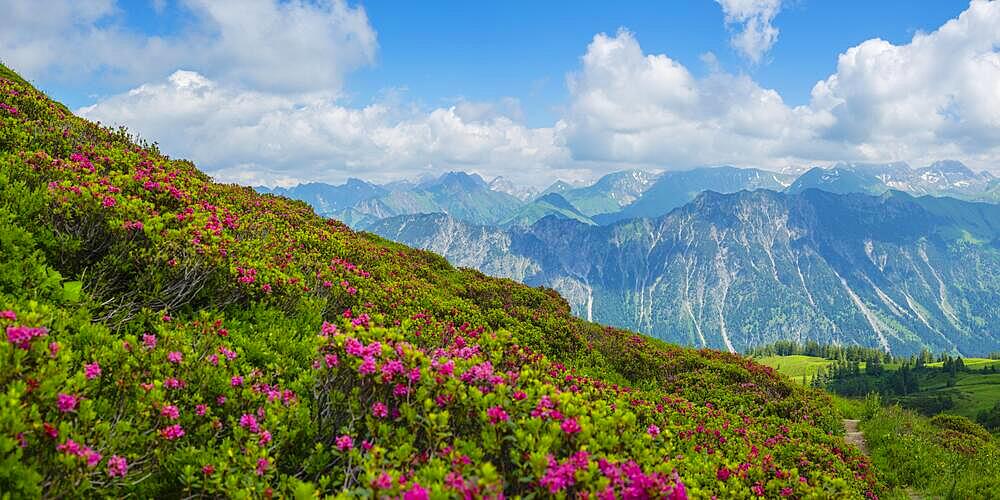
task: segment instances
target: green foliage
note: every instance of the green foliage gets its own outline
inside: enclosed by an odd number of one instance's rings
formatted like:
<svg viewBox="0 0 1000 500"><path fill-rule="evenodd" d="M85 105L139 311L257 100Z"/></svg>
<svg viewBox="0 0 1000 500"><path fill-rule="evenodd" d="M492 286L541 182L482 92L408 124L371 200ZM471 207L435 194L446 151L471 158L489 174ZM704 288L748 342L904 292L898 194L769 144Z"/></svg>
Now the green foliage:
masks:
<svg viewBox="0 0 1000 500"><path fill-rule="evenodd" d="M989 441L991 437L989 433L981 426L965 417L954 415L941 414L933 417L929 420L930 424L941 429L953 431L962 434L973 436L981 440Z"/></svg>
<svg viewBox="0 0 1000 500"><path fill-rule="evenodd" d="M895 406L880 409L862 424L873 465L890 489L914 488L924 495L936 498L995 498L1000 487L1000 449L996 440L974 423L962 417L941 415L930 420Z"/></svg>
<svg viewBox="0 0 1000 500"><path fill-rule="evenodd" d="M1000 402L1000 375L997 371L998 361L985 358L964 358L942 354L936 357L926 350L918 355L907 357L891 356L879 350L854 346L824 346L814 342L803 344L791 342L780 342L752 350L758 362L771 366L795 380L805 379L811 386L826 389L840 396L858 398L876 392L886 400L929 416L944 412L960 415L974 419L988 419L989 410Z"/></svg>
<svg viewBox="0 0 1000 500"><path fill-rule="evenodd" d="M997 432L1000 431L1000 402L998 402L990 409L979 412L976 419L978 423L987 429L993 432Z"/></svg>

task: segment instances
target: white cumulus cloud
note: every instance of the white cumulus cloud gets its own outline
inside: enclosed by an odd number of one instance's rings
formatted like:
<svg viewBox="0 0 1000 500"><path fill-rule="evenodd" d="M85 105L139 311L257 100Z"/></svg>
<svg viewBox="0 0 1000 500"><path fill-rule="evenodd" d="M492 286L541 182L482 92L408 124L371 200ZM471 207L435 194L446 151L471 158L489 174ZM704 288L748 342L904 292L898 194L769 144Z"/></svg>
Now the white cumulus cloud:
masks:
<svg viewBox="0 0 1000 500"><path fill-rule="evenodd" d="M974 0L968 9L933 32L916 34L908 44L898 45L879 39L868 40L839 55L836 73L814 85L810 106L815 112L824 114L829 125L818 130L823 138L850 146L868 156L901 158L966 157L977 163L996 163L1000 154L1000 9L1000 2Z"/></svg>
<svg viewBox="0 0 1000 500"><path fill-rule="evenodd" d="M938 28L897 45L877 38L846 49L837 59L835 72L815 84L808 104L788 105L778 91L764 87L745 74L728 72L707 56L708 74L695 73L668 55L645 53L634 33L598 34L585 49L579 68L567 77L568 101L552 127L526 127L518 100L509 98L493 102L457 101L451 105L426 109L392 93L367 105L348 105L339 86L346 69L371 60L378 45L362 11L339 3L269 2L254 0L239 14L231 4L188 1L202 19L216 20L202 25L213 43L187 63L80 110L83 115L108 123L123 124L160 143L166 153L189 158L220 179L253 184L283 184L313 180L337 182L349 176L385 181L457 168L537 186L558 177L573 181L627 168L680 168L717 163L775 168L839 161L908 161L917 165L948 158L1000 174L1000 1L973 0L967 10ZM280 53L266 50L223 61L239 45L260 46L272 31L301 23L312 35L289 34L283 45L300 48L284 62ZM331 44L350 33L367 33L356 48L341 52L309 49L309 39ZM74 3L77 18L96 20L114 10L114 3L95 1ZM34 20L42 32L67 23L60 16ZM268 71L287 63L294 78L285 83ZM236 28L256 16L266 20L254 34ZM320 20L296 18L317 8ZM318 58L327 68L313 68L307 63ZM81 46L105 47L96 41L82 41Z"/></svg>
<svg viewBox="0 0 1000 500"><path fill-rule="evenodd" d="M582 69L569 78L571 102L562 131L567 144L577 160L684 166L725 162L744 163L755 160L780 161L785 144L812 140L802 125L812 119L808 109L788 107L776 91L762 88L748 77L715 70L705 77L697 78L684 66L665 55L644 54L633 33L622 30L614 36L596 35L582 60Z"/></svg>
<svg viewBox="0 0 1000 500"><path fill-rule="evenodd" d="M280 92L329 91L338 89L345 74L363 65L373 62L377 52L377 37L362 7L350 7L342 0L178 0L178 8L191 19L180 32L167 36L152 36L129 29L123 24L122 8L113 0L47 0L43 9L37 0L0 0L0 58L30 78L80 83L87 78L129 86L164 77L179 67L190 68L226 81L242 83L258 89Z"/></svg>
<svg viewBox="0 0 1000 500"><path fill-rule="evenodd" d="M731 42L732 46L753 62L757 64L776 42L780 31L772 25L774 18L781 9L782 0L716 0L722 8L727 26L733 31Z"/></svg>
<svg viewBox="0 0 1000 500"><path fill-rule="evenodd" d="M1000 170L1000 1L972 0L968 9L933 32L916 34L908 43L896 45L881 39L868 40L843 52L837 60L836 72L815 84L808 105L788 106L777 91L763 87L745 75L728 73L711 64L708 76L698 77L668 55L644 53L634 35L624 29L614 36L596 35L583 58L581 69L569 78L571 102L560 130L575 159L685 166L719 163L776 167L842 160L873 161L907 161L920 164L948 158L961 160L979 169Z"/></svg>
<svg viewBox="0 0 1000 500"><path fill-rule="evenodd" d="M83 116L107 123L126 124L146 138L157 140L164 151L191 158L220 180L271 185L320 180L336 182L351 176L384 181L455 169L474 171L489 177L502 175L526 184L553 177L552 166L566 163L567 153L557 145L553 128L528 128L503 113L467 103L426 111L391 103L375 103L362 107L344 107L329 95L306 94L295 96L248 90L221 84L193 71L177 71L164 82L144 85L79 110ZM500 110L513 105L508 102L497 105Z"/></svg>

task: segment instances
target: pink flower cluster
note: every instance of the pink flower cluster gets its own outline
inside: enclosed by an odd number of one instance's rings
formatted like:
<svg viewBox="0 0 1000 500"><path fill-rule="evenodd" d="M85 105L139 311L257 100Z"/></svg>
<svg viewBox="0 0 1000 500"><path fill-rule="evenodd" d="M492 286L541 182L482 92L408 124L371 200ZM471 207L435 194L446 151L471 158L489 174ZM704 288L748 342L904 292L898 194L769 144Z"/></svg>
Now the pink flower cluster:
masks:
<svg viewBox="0 0 1000 500"><path fill-rule="evenodd" d="M403 500L428 500L429 494L425 488L423 488L419 483L414 483L412 487L406 491L403 495Z"/></svg>
<svg viewBox="0 0 1000 500"><path fill-rule="evenodd" d="M126 458L116 455L112 455L108 460L108 470L107 472L110 477L124 477L128 471L128 464Z"/></svg>
<svg viewBox="0 0 1000 500"><path fill-rule="evenodd" d="M243 414L240 418L239 425L253 433L257 433L261 430L255 416L251 414Z"/></svg>
<svg viewBox="0 0 1000 500"><path fill-rule="evenodd" d="M494 374L494 369L491 362L486 361L472 366L463 373L460 378L463 382L476 385L484 392L491 392L494 386L503 383L503 377Z"/></svg>
<svg viewBox="0 0 1000 500"><path fill-rule="evenodd" d="M88 380L93 379L100 376L102 372L101 368L97 362L92 363L84 365L84 372L85 376Z"/></svg>
<svg viewBox="0 0 1000 500"><path fill-rule="evenodd" d="M337 438L335 443L338 449L342 451L347 451L353 448L354 446L353 438L348 435L342 435Z"/></svg>
<svg viewBox="0 0 1000 500"><path fill-rule="evenodd" d="M47 335L48 330L44 327L12 326L6 327L7 341L21 349L26 350L30 347L30 343L34 338Z"/></svg>
<svg viewBox="0 0 1000 500"><path fill-rule="evenodd" d="M530 416L537 418L541 418L542 420L549 419L559 421L564 418L562 413L555 408L555 404L548 395L543 395L532 411Z"/></svg>
<svg viewBox="0 0 1000 500"><path fill-rule="evenodd" d="M255 471L258 476L263 476L269 467L270 463L265 457L258 459Z"/></svg>
<svg viewBox="0 0 1000 500"><path fill-rule="evenodd" d="M102 460L102 455L89 447L82 446L71 439L67 439L65 443L58 445L56 449L60 452L65 454L79 457L84 459L88 467L93 468Z"/></svg>
<svg viewBox="0 0 1000 500"><path fill-rule="evenodd" d="M174 424L161 429L160 433L163 438L169 441L172 441L184 436L185 432L182 427L178 424Z"/></svg>
<svg viewBox="0 0 1000 500"><path fill-rule="evenodd" d="M65 413L75 411L80 399L78 396L63 393L59 393L57 397L57 406L60 412Z"/></svg>
<svg viewBox="0 0 1000 500"><path fill-rule="evenodd" d="M644 473L639 465L630 460L621 464L616 464L601 458L598 462L598 467L602 474L611 481L611 485L601 494L601 498L615 498L619 496L625 498L642 498L659 497L671 500L684 500L688 498L686 488L675 470L670 478L658 473Z"/></svg>
<svg viewBox="0 0 1000 500"><path fill-rule="evenodd" d="M179 411L176 405L166 405L161 408L161 415L165 417L170 420L177 420L179 417Z"/></svg>
<svg viewBox="0 0 1000 500"><path fill-rule="evenodd" d="M238 281L245 284L250 284L255 282L257 278L257 270L252 268L237 267L236 269L239 276Z"/></svg>
<svg viewBox="0 0 1000 500"><path fill-rule="evenodd" d="M496 425L501 422L505 422L509 420L509 415L502 407L498 406L492 406L487 411L487 416L491 424Z"/></svg>
<svg viewBox="0 0 1000 500"><path fill-rule="evenodd" d="M578 422L575 418L568 418L563 420L560 426L563 432L567 434L571 435L579 433L582 429Z"/></svg>
<svg viewBox="0 0 1000 500"><path fill-rule="evenodd" d="M570 457L562 463L557 462L553 456L549 455L549 465L544 476L540 480L541 485L547 488L550 493L555 494L575 484L575 475L577 470L584 470L588 468L590 461L588 452L584 451L579 451Z"/></svg>

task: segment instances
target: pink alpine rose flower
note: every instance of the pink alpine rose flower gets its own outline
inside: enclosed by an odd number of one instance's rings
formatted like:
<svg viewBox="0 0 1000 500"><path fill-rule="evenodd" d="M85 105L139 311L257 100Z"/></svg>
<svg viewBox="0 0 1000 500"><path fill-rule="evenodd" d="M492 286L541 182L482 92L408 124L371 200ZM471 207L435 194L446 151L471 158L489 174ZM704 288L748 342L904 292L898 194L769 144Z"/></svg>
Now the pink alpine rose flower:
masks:
<svg viewBox="0 0 1000 500"><path fill-rule="evenodd" d="M491 424L496 425L501 422L505 422L509 420L509 416L503 408L499 406L493 406L487 410L487 415L489 420Z"/></svg>
<svg viewBox="0 0 1000 500"><path fill-rule="evenodd" d="M75 411L78 404L80 398L75 395L70 395L63 393L59 393L57 397L57 405L60 412L65 413Z"/></svg>
<svg viewBox="0 0 1000 500"><path fill-rule="evenodd" d="M392 477L387 473L383 472L373 481L372 486L377 489L390 489L392 486Z"/></svg>
<svg viewBox="0 0 1000 500"><path fill-rule="evenodd" d="M124 477L128 471L128 464L126 458L116 455L112 455L108 460L108 467L107 472L109 477Z"/></svg>
<svg viewBox="0 0 1000 500"><path fill-rule="evenodd" d="M717 481L725 481L729 479L731 472L727 467L721 467L717 472Z"/></svg>
<svg viewBox="0 0 1000 500"><path fill-rule="evenodd" d="M336 446L342 451L346 451L352 449L354 445L352 437L348 435L342 435L336 439Z"/></svg>
<svg viewBox="0 0 1000 500"><path fill-rule="evenodd" d="M403 500L428 500L429 496L427 490L417 483L414 483L412 487L404 493Z"/></svg>
<svg viewBox="0 0 1000 500"><path fill-rule="evenodd" d="M561 428L564 433L572 435L578 433L582 430L578 422L575 418L567 418L561 424Z"/></svg>
<svg viewBox="0 0 1000 500"><path fill-rule="evenodd" d="M251 414L243 414L240 418L239 425L244 428L249 430L250 432L257 433L259 430L259 425L257 421L255 416Z"/></svg>
<svg viewBox="0 0 1000 500"><path fill-rule="evenodd" d="M83 450L82 454L89 468L92 468L99 464L102 459L102 455L94 450L88 447Z"/></svg>
<svg viewBox="0 0 1000 500"><path fill-rule="evenodd" d="M183 428L179 424L175 424L164 428L160 431L161 436L165 439L169 441L175 440L185 435Z"/></svg>
<svg viewBox="0 0 1000 500"><path fill-rule="evenodd" d="M37 337L47 335L47 329L43 327L13 326L8 326L6 330L8 342L23 350L28 350L30 346L30 342Z"/></svg>
<svg viewBox="0 0 1000 500"><path fill-rule="evenodd" d="M84 371L85 377L89 380L100 376L102 372L100 366L96 361L92 363L84 365Z"/></svg>
<svg viewBox="0 0 1000 500"><path fill-rule="evenodd" d="M164 405L161 410L161 415L171 420L175 420L179 418L179 412L178 408L174 405Z"/></svg>

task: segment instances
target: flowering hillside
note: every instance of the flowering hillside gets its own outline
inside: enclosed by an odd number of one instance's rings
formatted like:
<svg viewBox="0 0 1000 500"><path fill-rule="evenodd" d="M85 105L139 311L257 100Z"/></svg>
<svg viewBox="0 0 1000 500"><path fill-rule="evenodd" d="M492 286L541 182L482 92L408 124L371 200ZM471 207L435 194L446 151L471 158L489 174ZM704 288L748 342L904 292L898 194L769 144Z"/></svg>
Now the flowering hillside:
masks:
<svg viewBox="0 0 1000 500"><path fill-rule="evenodd" d="M773 370L736 355L674 347L639 335L577 320L557 293L450 267L441 257L394 244L315 215L305 204L211 181L189 162L170 159L151 145L78 118L0 66L0 326L7 335L0 343L0 490L14 496L267 497L334 495L425 497L525 495L624 497L862 497L878 493L867 459L840 437L839 421L826 395L796 386Z"/></svg>

